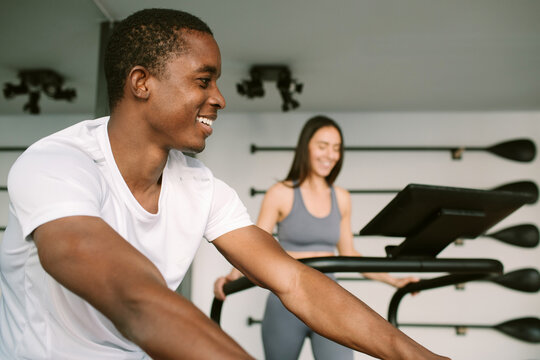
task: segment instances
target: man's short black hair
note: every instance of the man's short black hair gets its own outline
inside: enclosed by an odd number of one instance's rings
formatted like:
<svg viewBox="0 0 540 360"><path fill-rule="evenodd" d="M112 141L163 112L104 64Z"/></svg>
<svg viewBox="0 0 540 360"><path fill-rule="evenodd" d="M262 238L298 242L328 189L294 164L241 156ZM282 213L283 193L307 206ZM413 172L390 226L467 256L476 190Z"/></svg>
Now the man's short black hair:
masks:
<svg viewBox="0 0 540 360"><path fill-rule="evenodd" d="M183 30L194 30L213 35L208 25L197 17L183 11L167 9L144 9L133 14L116 24L109 40L105 54L104 63L109 99L109 105L111 112L122 98L125 81L131 69L137 65L143 66L153 75L158 77L163 75L166 63L172 58L181 54L185 50L185 43L182 38Z"/></svg>

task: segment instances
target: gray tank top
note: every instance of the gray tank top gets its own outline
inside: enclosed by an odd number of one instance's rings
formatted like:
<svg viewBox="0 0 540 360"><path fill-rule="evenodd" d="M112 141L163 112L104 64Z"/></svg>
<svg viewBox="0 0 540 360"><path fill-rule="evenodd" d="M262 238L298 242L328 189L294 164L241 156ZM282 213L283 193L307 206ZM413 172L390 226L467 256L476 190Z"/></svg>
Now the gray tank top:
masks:
<svg viewBox="0 0 540 360"><path fill-rule="evenodd" d="M299 187L293 188L294 194L293 206L291 211L285 219L278 223L277 236L282 247L288 251L326 251L333 252L338 242L340 235L340 225L341 217L334 189L335 188L331 187L331 210L329 215L323 218L316 217L309 213L303 201L302 195Z"/></svg>

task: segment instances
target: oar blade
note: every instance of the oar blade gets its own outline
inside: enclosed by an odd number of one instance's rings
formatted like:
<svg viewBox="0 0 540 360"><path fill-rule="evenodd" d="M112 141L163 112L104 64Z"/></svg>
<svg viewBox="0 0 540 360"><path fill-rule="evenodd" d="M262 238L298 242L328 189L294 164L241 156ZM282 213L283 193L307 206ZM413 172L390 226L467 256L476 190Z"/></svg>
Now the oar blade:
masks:
<svg viewBox="0 0 540 360"><path fill-rule="evenodd" d="M540 274L537 269L531 268L525 268L510 272L492 279L491 281L508 288L519 291L526 292L534 293L540 291Z"/></svg>
<svg viewBox="0 0 540 360"><path fill-rule="evenodd" d="M540 319L533 317L524 317L526 318L521 318L507 321L500 324L494 326L494 328L507 335L520 340L532 343L540 343Z"/></svg>
<svg viewBox="0 0 540 360"><path fill-rule="evenodd" d="M540 238L540 233L538 228L533 224L523 224L514 226L504 229L498 231L494 233L488 234L485 236L493 238L505 243L516 246L527 248L533 248L537 246L539 242Z"/></svg>
<svg viewBox="0 0 540 360"><path fill-rule="evenodd" d="M539 194L538 186L534 182L530 181L520 181L506 184L495 188L492 190L501 191L505 191L529 194L529 200L525 203L529 204L533 204L537 202Z"/></svg>
<svg viewBox="0 0 540 360"><path fill-rule="evenodd" d="M534 142L528 139L518 139L504 142L488 147L486 151L507 159L522 162L531 162L535 158L536 152L536 148Z"/></svg>

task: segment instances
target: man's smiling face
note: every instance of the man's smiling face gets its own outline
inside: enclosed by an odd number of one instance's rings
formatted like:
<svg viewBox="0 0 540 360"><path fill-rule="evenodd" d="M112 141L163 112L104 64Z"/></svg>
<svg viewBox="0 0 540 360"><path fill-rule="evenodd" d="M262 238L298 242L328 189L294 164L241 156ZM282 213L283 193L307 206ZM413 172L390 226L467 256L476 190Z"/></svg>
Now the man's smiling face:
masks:
<svg viewBox="0 0 540 360"><path fill-rule="evenodd" d="M188 152L201 152L205 146L205 139L212 134L212 123L217 117L217 110L225 108L225 100L218 88L217 81L221 73L221 60L219 48L212 35L196 31L184 31L183 38L185 50L182 54L168 61L165 73L160 78L152 77L151 81L153 90L148 100L151 105L147 114L148 119L157 141L166 148L172 148Z"/></svg>

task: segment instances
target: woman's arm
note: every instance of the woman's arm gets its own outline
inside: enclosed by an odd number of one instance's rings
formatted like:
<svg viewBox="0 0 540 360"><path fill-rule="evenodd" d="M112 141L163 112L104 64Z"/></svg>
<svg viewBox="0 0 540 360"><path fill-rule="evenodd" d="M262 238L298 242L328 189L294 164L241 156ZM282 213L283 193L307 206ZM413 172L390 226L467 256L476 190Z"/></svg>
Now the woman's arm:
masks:
<svg viewBox="0 0 540 360"><path fill-rule="evenodd" d="M273 185L266 193L263 199L256 225L270 234L272 234L276 224L286 216L285 213L289 211L292 207L293 193L292 189L280 182ZM214 284L214 296L220 300L224 300L226 296L223 290L223 286L227 283L235 280L243 276L242 272L233 267L230 273L217 279Z"/></svg>
<svg viewBox="0 0 540 360"><path fill-rule="evenodd" d="M226 297L223 288L226 283L233 281L243 276L243 274L237 269L233 267L230 272L230 273L225 276L218 277L215 281L214 284L214 296L219 300L224 300Z"/></svg>
<svg viewBox="0 0 540 360"><path fill-rule="evenodd" d="M263 199L257 221L257 226L271 234L272 234L276 224L284 219L292 207L293 199L293 190L282 182L278 182L271 187L266 193Z"/></svg>
<svg viewBox="0 0 540 360"><path fill-rule="evenodd" d="M341 217L340 230L340 238L338 242L337 247L339 254L343 256L363 256L354 248L354 244L351 225L351 200L349 192L342 188L336 186L335 188L338 204L342 218ZM415 277L406 277L400 278L394 277L387 273L363 273L364 276L370 279L380 281L395 287L398 288L402 287L410 283L419 281L419 279Z"/></svg>

